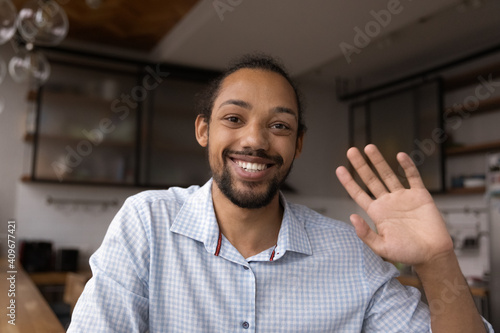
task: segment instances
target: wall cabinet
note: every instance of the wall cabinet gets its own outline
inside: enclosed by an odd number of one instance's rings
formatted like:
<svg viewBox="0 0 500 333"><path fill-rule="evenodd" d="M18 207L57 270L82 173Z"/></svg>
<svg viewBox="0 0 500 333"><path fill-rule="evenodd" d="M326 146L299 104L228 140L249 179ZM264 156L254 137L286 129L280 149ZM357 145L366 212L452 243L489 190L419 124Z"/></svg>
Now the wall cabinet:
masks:
<svg viewBox="0 0 500 333"><path fill-rule="evenodd" d="M484 193L485 189L484 185L486 168L486 157L487 153L500 151L500 82L498 82L500 71L500 64L498 60L487 66L469 68L460 73L446 77L444 81L444 98L445 107L443 115L444 124L448 139L445 144L446 168L447 193Z"/></svg>
<svg viewBox="0 0 500 333"><path fill-rule="evenodd" d="M350 103L350 146L362 147L368 143L376 143L398 176L402 174L396 161L390 159L399 151L405 151L411 156L417 165L427 188L434 193L441 192L453 194L485 193L486 154L500 151L500 54L494 53L485 58L469 59L460 65L444 65L445 69L430 71L425 74L412 76L408 81L400 80L395 83L383 85L379 88L373 88L341 97L345 99L356 98L360 101Z"/></svg>
<svg viewBox="0 0 500 333"><path fill-rule="evenodd" d="M114 103L120 92L129 92L136 84L135 72L113 72L52 62L52 74L50 79L40 91L36 132L34 133L35 141L35 152L32 178L36 180L51 180L65 182L83 182L133 184L137 166L137 126L139 109L131 107L123 110L118 107L119 103Z"/></svg>
<svg viewBox="0 0 500 333"><path fill-rule="evenodd" d="M441 105L440 98L441 84L440 80L432 80L375 96L366 98L362 101L350 105L350 145L361 149L369 143L375 144L403 184L408 187L405 174L396 159L397 153L402 151L408 153L415 163L427 188L432 192L442 192L444 185L441 143L430 139L436 136L435 129L441 127Z"/></svg>
<svg viewBox="0 0 500 333"><path fill-rule="evenodd" d="M164 82L154 91L153 96L146 107L147 113L145 130L144 163L145 167L141 176L141 184L153 186L160 186L164 184L174 184L186 186L194 184L202 184L208 179L209 171L206 154L203 148L196 142L194 123L196 117L194 96L204 88L206 83L178 78L170 78Z"/></svg>
<svg viewBox="0 0 500 333"><path fill-rule="evenodd" d="M217 73L213 72L163 64L145 64L110 59L84 58L73 55L49 54L52 71L50 79L36 94L37 108L36 126L33 131L27 128L26 140L33 142L33 155L30 175L23 179L33 181L91 184L166 187L177 185L201 184L210 177L204 151L196 142L194 132L195 111L194 106L195 97Z"/></svg>

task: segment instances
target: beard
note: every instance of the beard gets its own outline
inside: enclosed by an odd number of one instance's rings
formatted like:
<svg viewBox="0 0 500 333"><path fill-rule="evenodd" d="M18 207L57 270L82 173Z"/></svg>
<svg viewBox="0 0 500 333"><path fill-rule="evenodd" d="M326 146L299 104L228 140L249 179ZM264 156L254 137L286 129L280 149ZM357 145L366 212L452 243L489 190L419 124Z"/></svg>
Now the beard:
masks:
<svg viewBox="0 0 500 333"><path fill-rule="evenodd" d="M291 171L293 165L293 161L288 169L283 173L277 173L272 179L267 182L264 192L251 191L256 188L261 184L259 183L247 181L240 181L250 190L246 191L238 190L235 185L233 177L230 172L227 160L229 154L237 155L256 156L272 160L275 164L274 165L279 171L283 164L283 159L280 155L270 156L261 150L236 152L225 149L222 154L224 164L221 171L217 172L213 166L211 166L213 178L220 190L231 202L241 208L252 209L262 208L270 204L275 197Z"/></svg>

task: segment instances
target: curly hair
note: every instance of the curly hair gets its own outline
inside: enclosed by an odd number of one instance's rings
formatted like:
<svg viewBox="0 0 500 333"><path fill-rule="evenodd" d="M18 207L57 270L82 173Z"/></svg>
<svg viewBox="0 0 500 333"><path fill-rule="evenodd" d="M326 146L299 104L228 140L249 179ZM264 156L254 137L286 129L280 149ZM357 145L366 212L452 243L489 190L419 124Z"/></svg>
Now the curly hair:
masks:
<svg viewBox="0 0 500 333"><path fill-rule="evenodd" d="M197 106L199 115L205 118L205 121L209 122L211 117L212 110L216 99L219 94L221 86L225 78L241 69L259 69L274 72L284 77L291 86L295 94L297 106L298 106L298 134L305 133L307 129L305 123L303 113L303 104L301 95L295 83L293 82L285 68L278 60L268 55L262 54L247 54L240 58L229 66L223 73L212 81L210 83L206 89L198 96L198 101Z"/></svg>

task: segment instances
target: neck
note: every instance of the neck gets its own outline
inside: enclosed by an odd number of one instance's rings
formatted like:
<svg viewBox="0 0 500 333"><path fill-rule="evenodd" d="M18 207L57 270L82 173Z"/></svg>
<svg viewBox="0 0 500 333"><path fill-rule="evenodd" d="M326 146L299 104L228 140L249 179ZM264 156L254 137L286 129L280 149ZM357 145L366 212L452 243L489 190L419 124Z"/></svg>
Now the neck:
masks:
<svg viewBox="0 0 500 333"><path fill-rule="evenodd" d="M283 209L280 204L279 199L279 194L277 194L270 204L264 207L256 209L250 209L242 208L232 203L219 189L217 185L213 182L212 187L212 193L214 208L218 224L222 233L241 254L245 259L276 245L283 215Z"/></svg>

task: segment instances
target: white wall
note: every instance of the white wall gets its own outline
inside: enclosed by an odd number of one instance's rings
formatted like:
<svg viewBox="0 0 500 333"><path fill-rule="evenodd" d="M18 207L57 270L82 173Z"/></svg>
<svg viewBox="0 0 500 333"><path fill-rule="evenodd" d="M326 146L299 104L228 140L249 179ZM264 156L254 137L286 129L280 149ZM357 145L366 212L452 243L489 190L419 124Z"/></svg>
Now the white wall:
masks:
<svg viewBox="0 0 500 333"><path fill-rule="evenodd" d="M14 83L8 74L4 81L0 86L0 98L4 101L5 105L4 109L0 114L0 219L2 228L0 234L5 233L7 229L6 224L8 219L15 217L15 210L16 184L21 176L23 167L23 159L25 151L25 145L22 140L24 127L25 113L27 106L26 99L27 85ZM0 56L7 64L14 53L9 43L0 47Z"/></svg>
<svg viewBox="0 0 500 333"><path fill-rule="evenodd" d="M306 196L346 198L346 193L335 176L335 169L341 165L346 165L347 161L345 155L348 148L348 105L337 101L334 85L318 84L306 77L300 80L300 88L304 96L305 104L305 119L308 130L305 136L303 150L301 156L295 161L289 182L297 190L299 195Z"/></svg>
<svg viewBox="0 0 500 333"><path fill-rule="evenodd" d="M112 219L127 197L143 190L135 188L113 188L72 185L33 183L18 183L16 202L16 218L18 226L17 234L19 239L28 240L39 240L52 241L55 250L62 248L78 248L81 252L80 266L85 267L89 256L99 247ZM111 201L116 201L118 205L105 207L100 205L74 204L51 204L47 201L49 197L55 200L60 199Z"/></svg>

